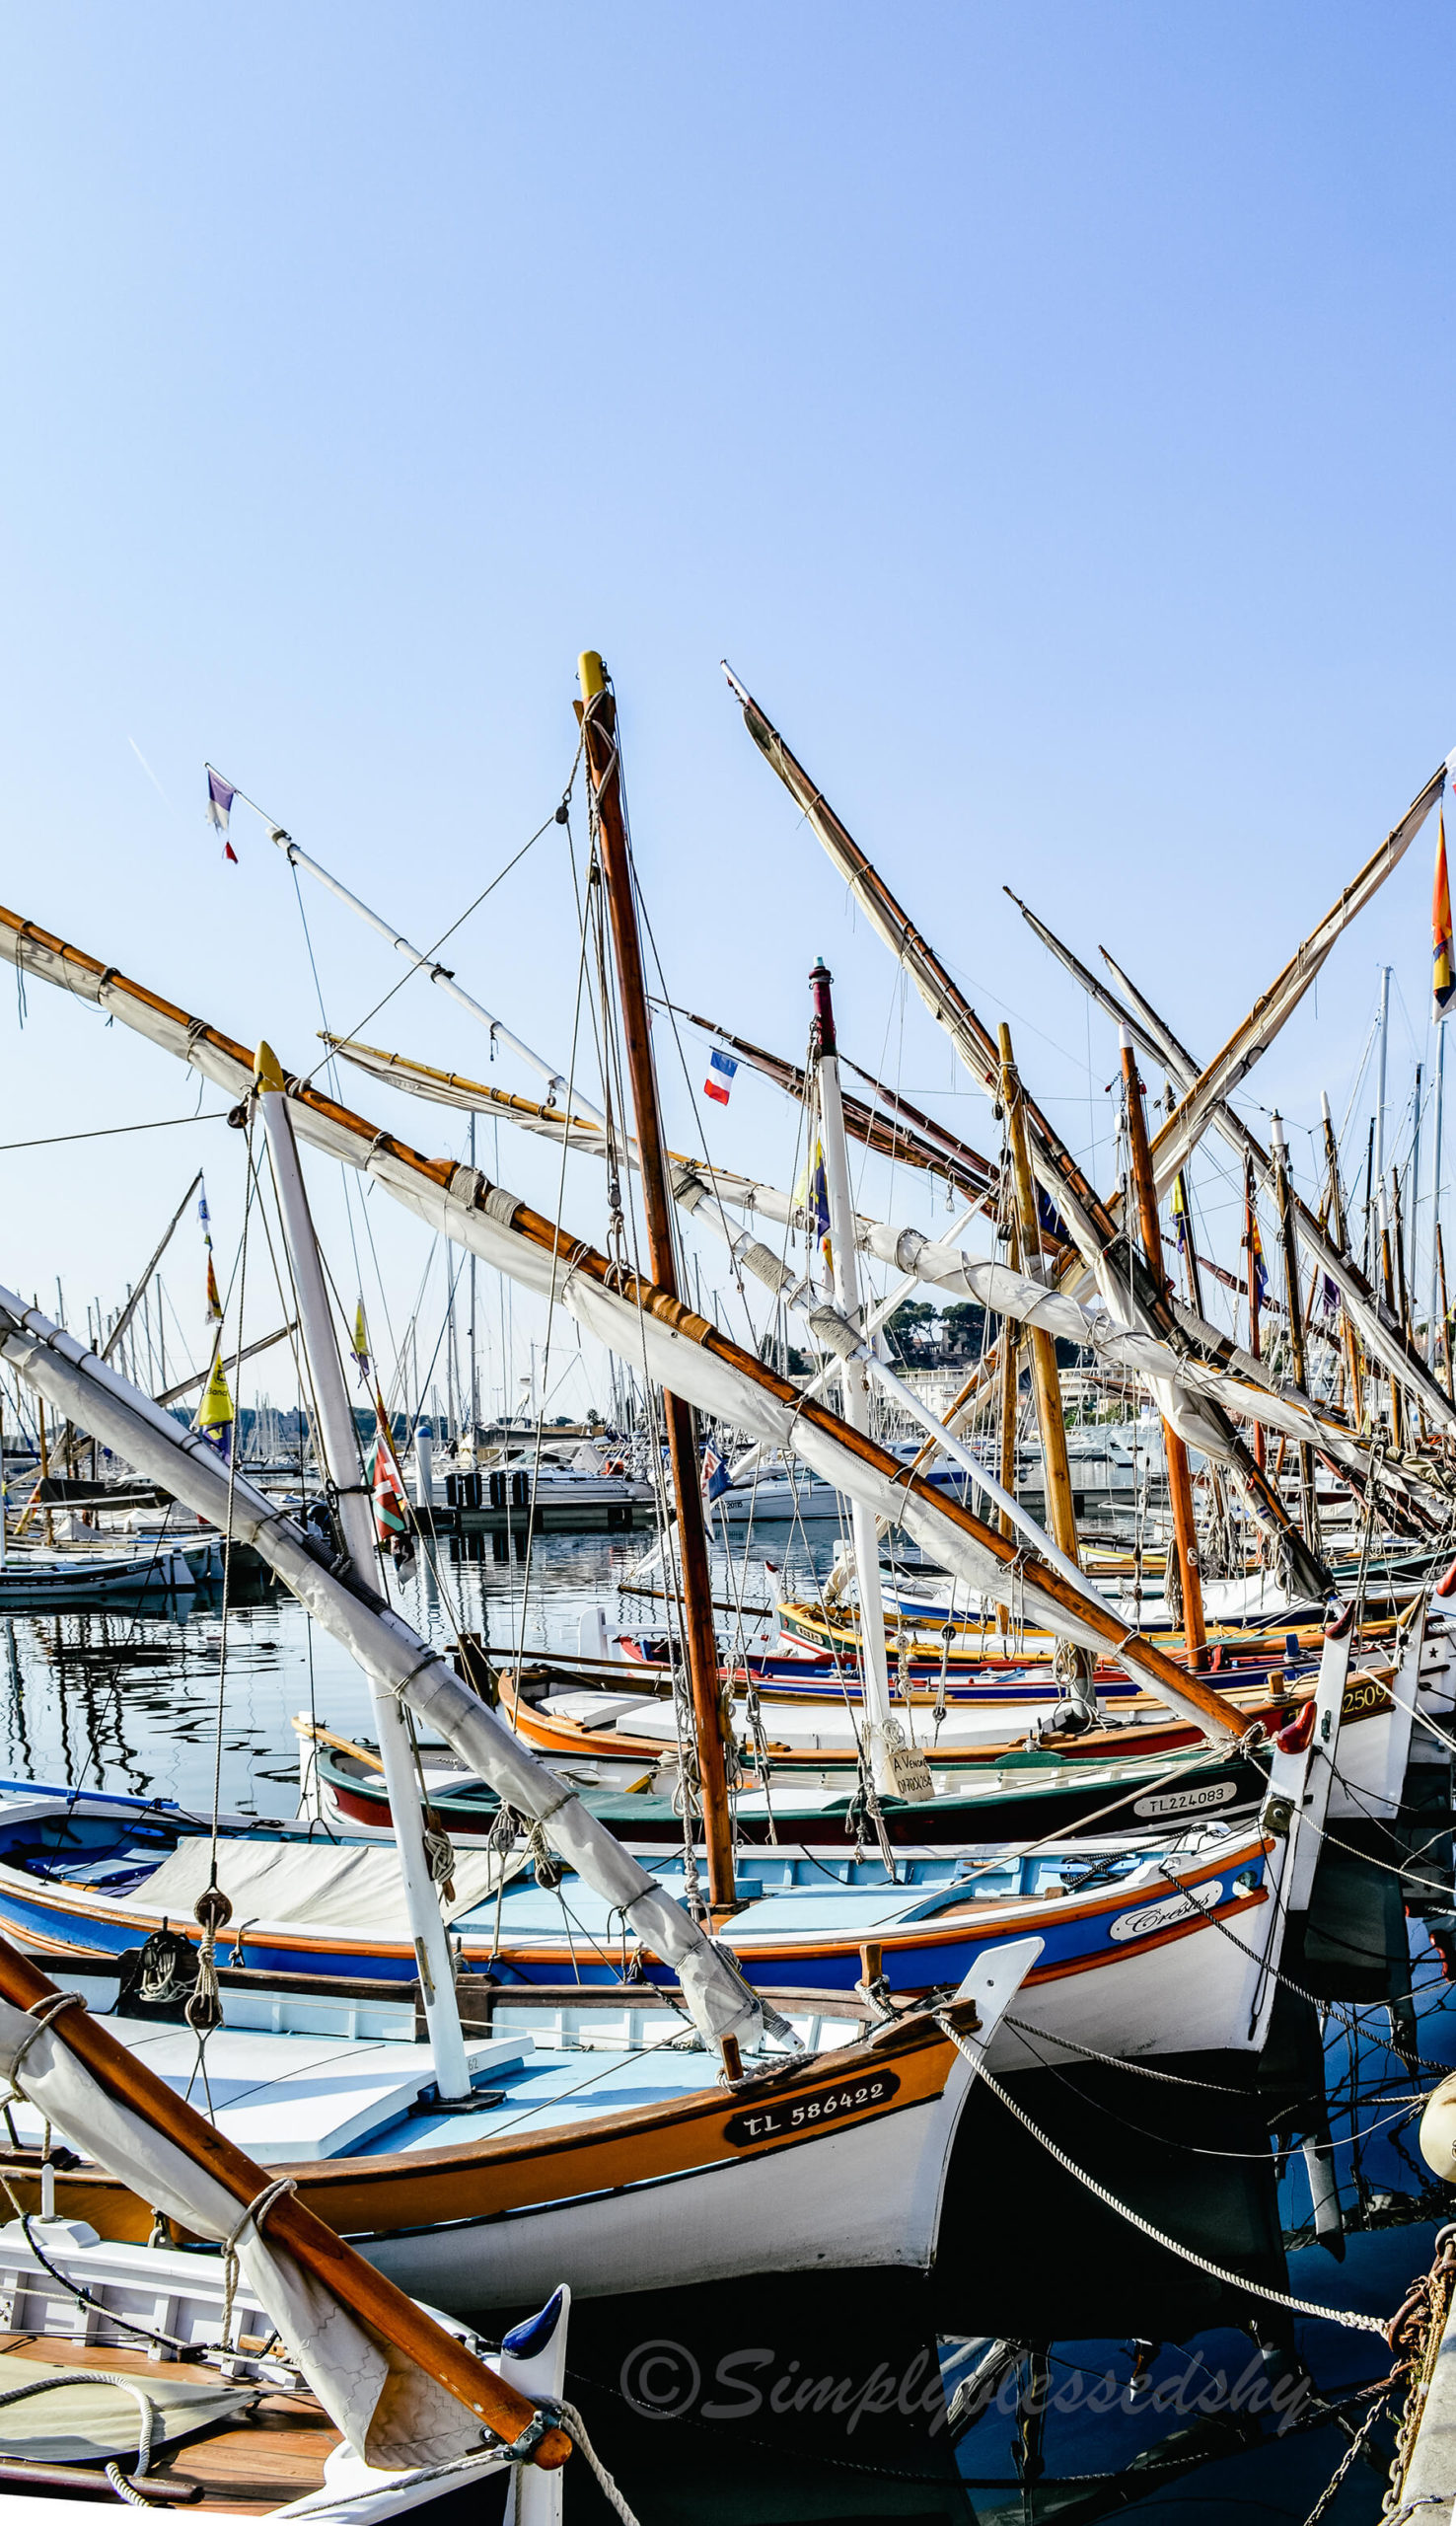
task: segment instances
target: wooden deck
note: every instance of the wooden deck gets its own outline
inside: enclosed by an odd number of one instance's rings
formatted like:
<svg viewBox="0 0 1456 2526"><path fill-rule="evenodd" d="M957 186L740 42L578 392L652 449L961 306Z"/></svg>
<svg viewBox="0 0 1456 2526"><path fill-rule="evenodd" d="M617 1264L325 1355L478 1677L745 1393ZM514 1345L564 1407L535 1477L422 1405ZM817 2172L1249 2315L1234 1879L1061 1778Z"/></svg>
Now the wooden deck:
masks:
<svg viewBox="0 0 1456 2526"><path fill-rule="evenodd" d="M205 2510L260 2515L322 2488L324 2460L339 2442L337 2427L310 2395L263 2395L250 2415L194 2441L159 2455L143 2481L149 2499L173 2497L193 2513ZM79 2345L51 2337L0 2334L0 2350L32 2355L45 2366L67 2365L156 2381L159 2374L209 2377L218 2374L199 2363L162 2370L139 2349ZM0 2459L0 2493L70 2486L78 2496L117 2497L100 2469L34 2468Z"/></svg>

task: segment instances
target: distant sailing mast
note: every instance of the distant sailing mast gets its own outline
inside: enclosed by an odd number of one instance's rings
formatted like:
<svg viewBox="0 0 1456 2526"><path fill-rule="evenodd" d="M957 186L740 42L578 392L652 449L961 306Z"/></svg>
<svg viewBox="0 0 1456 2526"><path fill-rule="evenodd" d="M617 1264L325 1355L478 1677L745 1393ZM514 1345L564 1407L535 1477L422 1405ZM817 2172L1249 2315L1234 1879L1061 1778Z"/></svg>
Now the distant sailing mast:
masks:
<svg viewBox="0 0 1456 2526"><path fill-rule="evenodd" d="M579 658L583 734L597 843L608 900L635 1122L651 1280L677 1300L681 1296L661 1118L622 794L615 698L599 653L588 651ZM663 1400L676 1502L686 1647L695 1723L710 1904L715 1919L730 1914L737 1904L720 1708L718 1664L694 1418L688 1402L664 1388Z"/></svg>
<svg viewBox="0 0 1456 2526"><path fill-rule="evenodd" d="M1286 1139L1281 1115L1275 1110L1271 1122L1271 1146L1275 1164L1274 1191L1279 1224L1287 1316L1291 1374L1297 1387L1306 1394L1309 1389L1299 1267ZM1306 1537L1314 1551L1320 1547L1314 1455L1309 1444L1301 1442L1299 1449L1301 1496Z"/></svg>
<svg viewBox="0 0 1456 2526"><path fill-rule="evenodd" d="M1027 1336L1044 1468L1044 1513L1047 1529L1067 1559L1081 1566L1066 1444L1065 1423L1055 1338L1044 1326L1031 1323ZM1024 1091L1016 1066L1009 1025L1003 1020L998 1026L999 1092L1013 1186L1022 1273L1033 1279L1042 1279L1040 1212L1031 1161ZM1074 1705L1091 1720L1099 1714L1089 1659L1070 1644L1058 1643L1057 1671ZM1001 1394L1014 1405L1014 1371L1009 1364ZM1015 1486L1005 1475L1006 1439L1003 1420L1002 1480L1008 1489ZM1015 1341L1006 1345L1014 1362Z"/></svg>

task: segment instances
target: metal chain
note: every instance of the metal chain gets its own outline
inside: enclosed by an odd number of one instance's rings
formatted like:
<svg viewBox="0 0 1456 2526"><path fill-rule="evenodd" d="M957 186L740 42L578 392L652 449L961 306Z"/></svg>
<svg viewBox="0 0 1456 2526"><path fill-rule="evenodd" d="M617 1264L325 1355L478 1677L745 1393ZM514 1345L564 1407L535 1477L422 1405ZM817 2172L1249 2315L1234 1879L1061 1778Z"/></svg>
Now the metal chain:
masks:
<svg viewBox="0 0 1456 2526"><path fill-rule="evenodd" d="M1446 2324L1456 2272L1456 2230L1446 2227L1437 2234L1435 2259L1428 2272L1418 2276L1389 2328L1392 2346L1410 2346L1409 2365L1410 2383L1398 2425L1383 2514L1404 2489ZM1396 2513L1405 2517L1416 2503L1405 2503Z"/></svg>
<svg viewBox="0 0 1456 2526"><path fill-rule="evenodd" d="M1335 2471L1303 2526L1317 2526L1332 2504L1356 2459L1363 2451L1365 2443L1388 2399L1391 2388L1387 2389L1372 2405L1358 2430L1352 2434Z"/></svg>

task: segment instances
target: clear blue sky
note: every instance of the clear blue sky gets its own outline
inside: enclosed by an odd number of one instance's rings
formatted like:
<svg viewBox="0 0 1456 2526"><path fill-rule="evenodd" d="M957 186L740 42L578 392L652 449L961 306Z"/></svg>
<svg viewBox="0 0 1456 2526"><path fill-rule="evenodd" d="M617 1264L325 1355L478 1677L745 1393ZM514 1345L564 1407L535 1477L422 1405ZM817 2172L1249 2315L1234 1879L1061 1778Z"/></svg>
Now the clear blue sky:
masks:
<svg viewBox="0 0 1456 2526"><path fill-rule="evenodd" d="M1210 1050L1456 740L1452 654L1452 16L1446 8L1321 5L683 8L100 5L3 9L3 899L250 1041L267 1031L292 1067L312 1062L317 1008L288 869L247 819L226 868L202 820L202 759L210 757L395 920L431 939L549 810L570 765L575 652L600 645L619 682L637 854L677 997L786 1049L803 1043L808 965L822 951L837 970L845 1042L926 1095L952 1073L915 1007L900 1023L891 970L747 740L716 668L727 654L992 1019L1010 1008L1026 1073L1081 1150L1089 1144L1085 1012L1002 898L1009 880L1086 951L1119 945L1197 1051ZM200 1130L6 1157L0 1279L115 1300L205 1144L220 1230L237 1226L237 1141ZM2 983L7 1141L188 1108L180 1072L34 984L24 1032ZM1327 1079L1341 1112L1385 955L1423 1036L1430 839L1423 838L1254 1085L1308 1123ZM569 1042L575 921L556 828L456 942L462 979L556 1060ZM307 905L329 1017L355 1023L395 977L390 953L316 894ZM482 1039L416 981L390 1005L380 1039L465 1069ZM742 1083L713 1143L728 1162L786 1168L792 1129L769 1090ZM362 1085L357 1102L435 1150L450 1121ZM407 1307L424 1241L380 1216L386 1274ZM552 1180L543 1152L502 1145L502 1173L540 1199ZM1105 1172L1110 1035L1096 1025L1090 1047ZM567 1217L598 1233L600 1191L581 1161ZM984 1104L962 1094L937 1109L993 1146Z"/></svg>

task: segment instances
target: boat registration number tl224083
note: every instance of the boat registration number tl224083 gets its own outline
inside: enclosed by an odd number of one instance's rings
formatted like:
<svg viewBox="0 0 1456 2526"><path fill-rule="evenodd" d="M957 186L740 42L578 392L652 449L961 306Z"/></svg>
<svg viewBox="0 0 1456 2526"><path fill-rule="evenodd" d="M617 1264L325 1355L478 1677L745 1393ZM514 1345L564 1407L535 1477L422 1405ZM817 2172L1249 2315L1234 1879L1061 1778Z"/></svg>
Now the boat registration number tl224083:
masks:
<svg viewBox="0 0 1456 2526"><path fill-rule="evenodd" d="M723 2134L730 2146L743 2147L786 2136L884 2105L899 2092L900 2081L894 2073L882 2070L797 2096L775 2100L730 2117Z"/></svg>

